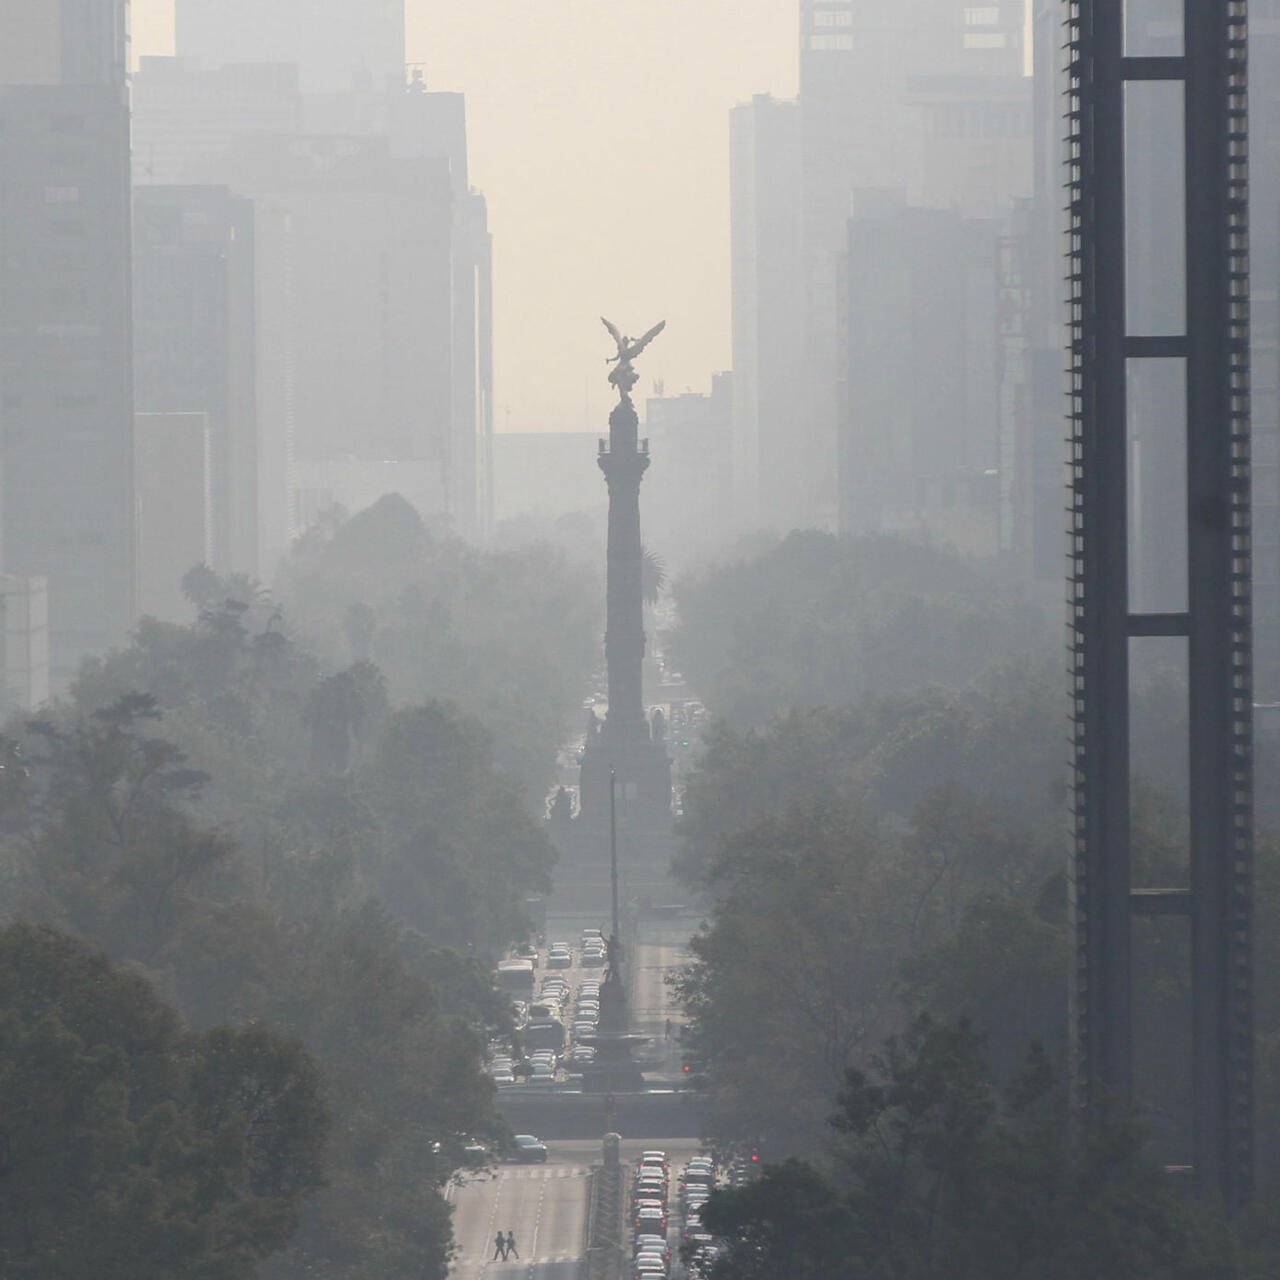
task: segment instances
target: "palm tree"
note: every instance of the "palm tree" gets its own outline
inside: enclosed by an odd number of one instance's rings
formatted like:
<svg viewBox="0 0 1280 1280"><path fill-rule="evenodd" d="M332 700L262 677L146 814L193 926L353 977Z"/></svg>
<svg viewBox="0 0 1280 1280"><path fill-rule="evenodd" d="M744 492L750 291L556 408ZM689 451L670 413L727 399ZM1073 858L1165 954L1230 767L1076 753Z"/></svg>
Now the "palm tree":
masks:
<svg viewBox="0 0 1280 1280"><path fill-rule="evenodd" d="M667 582L666 566L662 558L648 548L642 548L641 582L643 603L651 607L657 603Z"/></svg>

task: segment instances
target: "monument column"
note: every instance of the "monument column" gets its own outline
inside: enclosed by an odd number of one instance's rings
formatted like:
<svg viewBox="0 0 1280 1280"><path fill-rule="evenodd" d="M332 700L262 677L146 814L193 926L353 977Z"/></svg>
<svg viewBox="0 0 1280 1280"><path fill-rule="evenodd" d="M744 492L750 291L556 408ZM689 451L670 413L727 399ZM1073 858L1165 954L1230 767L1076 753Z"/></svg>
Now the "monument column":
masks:
<svg viewBox="0 0 1280 1280"><path fill-rule="evenodd" d="M603 726L591 715L584 750L580 787L581 817L597 826L606 820L613 797L610 779L616 775L618 809L626 824L668 829L671 821L671 763L663 744L652 737L643 701L643 663L646 646L643 612L642 553L639 501L640 484L650 462L647 444L638 441L638 417L630 395L639 378L632 362L666 326L660 323L638 340L631 339L606 320L605 324L618 347L609 378L620 399L609 416L609 440L601 440L598 461L609 492L606 631L605 643L608 683L608 710Z"/></svg>
<svg viewBox="0 0 1280 1280"><path fill-rule="evenodd" d="M649 737L643 702L642 673L646 642L643 625L642 552L639 505L640 482L649 464L647 448L642 452L638 443L638 417L629 397L623 398L610 415L610 435L606 448L603 441L598 463L605 477L609 494L607 612L605 646L608 677L608 709L604 729L607 742L620 744Z"/></svg>

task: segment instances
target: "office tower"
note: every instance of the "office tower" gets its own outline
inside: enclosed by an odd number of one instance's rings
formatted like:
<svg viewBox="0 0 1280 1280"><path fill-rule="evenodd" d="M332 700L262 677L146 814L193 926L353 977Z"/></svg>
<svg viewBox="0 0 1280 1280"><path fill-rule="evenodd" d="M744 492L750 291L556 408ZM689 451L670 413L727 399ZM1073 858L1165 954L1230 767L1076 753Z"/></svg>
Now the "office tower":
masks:
<svg viewBox="0 0 1280 1280"><path fill-rule="evenodd" d="M295 68L261 65L195 66L180 59L147 58L135 79L135 180L141 183L218 183L254 200L258 299L261 573L269 577L289 541L326 501L352 505L382 478L396 473L424 511L446 511L464 535L484 531L491 507L492 363L491 241L484 197L468 185L465 102L461 94L426 92L420 78L394 89L302 94Z"/></svg>
<svg viewBox="0 0 1280 1280"><path fill-rule="evenodd" d="M182 593L182 578L192 567L213 562L212 443L209 414L201 412L138 412L135 423L138 542L139 610L142 615L177 623L190 621L193 609Z"/></svg>
<svg viewBox="0 0 1280 1280"><path fill-rule="evenodd" d="M200 414L208 431L210 511L208 563L220 572L258 573L258 449L256 407L256 344L254 214L252 203L223 187L149 186L135 190L133 274L135 405L138 414ZM145 593L146 572L139 578Z"/></svg>
<svg viewBox="0 0 1280 1280"><path fill-rule="evenodd" d="M175 11L177 54L209 64L263 63L294 64L300 69L302 89L309 93L338 93L367 89L381 91L401 88L405 79L405 0L246 0L177 0Z"/></svg>
<svg viewBox="0 0 1280 1280"><path fill-rule="evenodd" d="M47 579L52 676L55 686L65 683L84 656L125 640L133 622L135 605L133 457L130 314L129 112L125 76L125 6L122 0L63 0L62 4L34 5L4 0L0 9L0 265L0 557L6 574Z"/></svg>
<svg viewBox="0 0 1280 1280"><path fill-rule="evenodd" d="M863 207L850 222L842 342L845 377L841 419L840 518L842 529L855 533L930 531L971 552L993 554L998 544L997 332L991 302L1000 227L990 221L963 218L957 211L917 209L896 198L863 196Z"/></svg>
<svg viewBox="0 0 1280 1280"><path fill-rule="evenodd" d="M393 157L447 162L452 200L452 420L446 488L448 508L458 532L471 537L491 530L494 508L493 453L493 370L492 243L485 195L469 186L465 96L459 93L427 91L419 73L415 73L406 92L390 95L389 130Z"/></svg>
<svg viewBox="0 0 1280 1280"><path fill-rule="evenodd" d="M3 646L0 668L3 674L3 683L0 687L0 709L5 715L36 710L50 698L48 596L47 581L42 577L25 578L13 575L0 575L0 642Z"/></svg>
<svg viewBox="0 0 1280 1280"><path fill-rule="evenodd" d="M804 405L803 363L804 303L801 239L801 158L799 104L759 95L730 113L732 337L733 343L733 501L741 528L767 527L784 531L808 523L802 467L804 457L794 430Z"/></svg>
<svg viewBox="0 0 1280 1280"><path fill-rule="evenodd" d="M344 458L355 464L391 460L431 461L446 480L453 420L453 218L449 172L444 160L394 159L386 138L301 136L243 138L226 163L231 187L263 206L288 210L289 332L296 419L294 443L298 468Z"/></svg>
<svg viewBox="0 0 1280 1280"><path fill-rule="evenodd" d="M954 208L965 216L991 217L1029 187L1030 100L1022 81L1024 0L975 5L952 0L905 0L901 3L869 5L856 0L802 0L800 74L805 302L806 402L797 444L806 454L807 507L820 523L835 523L837 511L837 425L839 414L839 285L849 217L857 191L901 192L915 206Z"/></svg>
<svg viewBox="0 0 1280 1280"><path fill-rule="evenodd" d="M713 374L711 394L686 393L648 398L645 402L645 426L655 459L648 477L646 503L647 545L662 558L673 577L695 568L723 550L741 530L734 511L733 476L727 464L733 449L736 372Z"/></svg>
<svg viewBox="0 0 1280 1280"><path fill-rule="evenodd" d="M205 67L175 57L143 57L132 82L134 184L197 184L213 182L237 138L258 134L291 135L302 129L303 103L296 66L281 64L251 64Z"/></svg>

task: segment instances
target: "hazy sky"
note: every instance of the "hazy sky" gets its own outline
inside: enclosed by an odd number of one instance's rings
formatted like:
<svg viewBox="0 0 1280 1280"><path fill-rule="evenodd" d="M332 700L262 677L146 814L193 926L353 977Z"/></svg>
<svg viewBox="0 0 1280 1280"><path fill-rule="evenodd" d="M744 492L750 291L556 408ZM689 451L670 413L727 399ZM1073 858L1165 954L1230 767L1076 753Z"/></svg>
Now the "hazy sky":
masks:
<svg viewBox="0 0 1280 1280"><path fill-rule="evenodd" d="M409 0L408 57L424 65L429 87L467 93L471 144L471 180L487 194L495 240L497 429L602 429L611 395L603 360L612 348L598 318L603 313L634 335L664 317L669 327L639 365L644 378L636 393L647 395L652 378L664 377L667 391L709 390L710 373L730 366L728 172L728 110L757 91L794 96L797 76L797 0ZM172 52L172 0L132 0L135 53Z"/></svg>

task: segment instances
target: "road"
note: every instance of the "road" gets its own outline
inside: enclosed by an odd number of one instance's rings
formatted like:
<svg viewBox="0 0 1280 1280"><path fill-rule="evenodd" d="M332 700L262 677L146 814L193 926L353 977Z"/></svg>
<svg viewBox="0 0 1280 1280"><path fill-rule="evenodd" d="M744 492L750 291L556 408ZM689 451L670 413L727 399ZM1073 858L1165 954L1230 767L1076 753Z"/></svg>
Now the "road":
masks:
<svg viewBox="0 0 1280 1280"><path fill-rule="evenodd" d="M457 1280L577 1280L585 1246L590 1168L602 1160L600 1142L548 1142L549 1158L546 1165L502 1165L490 1175L470 1177L453 1188L449 1197L454 1206L454 1231L458 1252L451 1274ZM680 1021L664 977L688 959L687 940L694 923L687 917L658 918L647 914L641 918L637 954L630 959L635 968L633 1019L637 1030L652 1037L647 1056L660 1058L668 1071L679 1074L679 1050L676 1040L666 1041L665 1020ZM608 925L605 910L555 913L554 908L547 921L547 940L565 940L576 948L583 927ZM655 1136L623 1142L622 1159L633 1163L646 1146L668 1149L674 1167L696 1152L697 1143ZM493 1261L495 1233L514 1231L520 1260Z"/></svg>
<svg viewBox="0 0 1280 1280"><path fill-rule="evenodd" d="M637 953L633 960L635 967L633 1014L634 1030L652 1037L645 1055L662 1061L662 1073L679 1076L681 1069L681 1052L677 1033L684 1020L665 979L689 962L688 939L694 923L690 916L665 917L641 916ZM666 1026L669 1020L672 1026L672 1037L666 1037Z"/></svg>
<svg viewBox="0 0 1280 1280"><path fill-rule="evenodd" d="M576 1280L585 1242L590 1162L598 1158L598 1148L579 1144L572 1150L562 1152L552 1149L547 1165L502 1165L493 1176L471 1177L452 1190L455 1241L459 1250L451 1274L461 1280ZM519 1260L493 1261L494 1237L499 1230L514 1232Z"/></svg>
<svg viewBox="0 0 1280 1280"><path fill-rule="evenodd" d="M451 1190L450 1199L454 1206L454 1231L458 1252L450 1275L459 1280L577 1280L585 1243L590 1167L602 1159L600 1142L550 1143L547 1165L502 1165L491 1175L471 1176ZM673 1172L698 1150L697 1142L648 1138L622 1143L622 1160L632 1165L644 1149L655 1146L669 1151ZM509 1262L493 1261L494 1237L499 1230L514 1232L520 1258ZM673 1253L678 1246L678 1228L673 1220L671 1234Z"/></svg>

